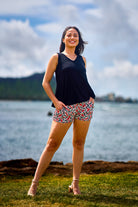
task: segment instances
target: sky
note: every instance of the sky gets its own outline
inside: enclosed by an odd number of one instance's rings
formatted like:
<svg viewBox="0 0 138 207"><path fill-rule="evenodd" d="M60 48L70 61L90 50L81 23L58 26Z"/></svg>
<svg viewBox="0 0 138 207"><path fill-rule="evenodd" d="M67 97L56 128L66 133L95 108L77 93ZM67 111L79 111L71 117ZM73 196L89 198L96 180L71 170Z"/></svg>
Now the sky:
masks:
<svg viewBox="0 0 138 207"><path fill-rule="evenodd" d="M77 26L81 31L83 39L88 42L83 53L87 61L87 74L89 82L96 94L96 96L101 96L113 92L118 96L138 98L138 0L25 0L0 0L0 77L23 77L28 76L34 73L40 73L45 71L50 57L55 53L59 52L59 47L62 33L66 26Z"/></svg>

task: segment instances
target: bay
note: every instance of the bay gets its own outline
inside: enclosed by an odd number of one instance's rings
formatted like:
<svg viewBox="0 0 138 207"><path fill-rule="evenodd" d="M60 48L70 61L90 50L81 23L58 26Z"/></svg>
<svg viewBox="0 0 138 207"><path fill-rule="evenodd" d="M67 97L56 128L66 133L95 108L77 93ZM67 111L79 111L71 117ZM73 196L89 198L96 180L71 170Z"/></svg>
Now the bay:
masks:
<svg viewBox="0 0 138 207"><path fill-rule="evenodd" d="M84 157L84 161L89 160L121 161L127 161L131 160L138 161L138 104L118 103L104 103L106 102L98 103L96 102L95 104L93 116L87 136L85 146ZM0 161L14 159L31 158L38 161L41 154L46 144L51 126L52 120L52 116L47 115L50 110L53 114L54 108L51 107L51 102L47 101L0 101ZM72 162L72 125L64 138L64 139L60 147L55 154L52 161L62 161L65 163Z"/></svg>

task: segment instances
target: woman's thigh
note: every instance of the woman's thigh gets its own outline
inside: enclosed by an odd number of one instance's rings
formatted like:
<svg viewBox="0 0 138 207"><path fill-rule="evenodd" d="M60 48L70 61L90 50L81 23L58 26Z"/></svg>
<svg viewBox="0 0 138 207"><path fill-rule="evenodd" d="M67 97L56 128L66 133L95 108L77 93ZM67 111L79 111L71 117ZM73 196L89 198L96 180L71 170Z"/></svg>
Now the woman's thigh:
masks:
<svg viewBox="0 0 138 207"><path fill-rule="evenodd" d="M85 141L89 127L90 123L90 119L89 121L84 121L77 119L75 119L73 125L73 143L78 142L84 144L85 142Z"/></svg>
<svg viewBox="0 0 138 207"><path fill-rule="evenodd" d="M48 143L49 143L53 142L59 145L62 141L67 132L70 127L72 123L71 122L69 123L62 123L54 121L52 121L51 129L49 134Z"/></svg>

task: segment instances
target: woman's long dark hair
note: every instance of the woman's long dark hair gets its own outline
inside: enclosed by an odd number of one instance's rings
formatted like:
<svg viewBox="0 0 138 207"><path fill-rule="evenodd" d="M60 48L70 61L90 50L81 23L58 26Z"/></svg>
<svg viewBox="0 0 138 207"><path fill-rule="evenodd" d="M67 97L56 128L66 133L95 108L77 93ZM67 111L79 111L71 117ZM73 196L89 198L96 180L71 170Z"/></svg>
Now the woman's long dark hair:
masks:
<svg viewBox="0 0 138 207"><path fill-rule="evenodd" d="M59 51L62 52L63 52L65 48L65 44L63 42L64 36L65 38L66 32L70 29L74 29L78 32L79 36L79 43L76 48L75 50L75 54L78 55L82 54L84 50L84 45L88 43L86 42L82 39L82 38L81 34L78 28L74 26L68 26L68 28L67 26L63 32L61 40L60 48Z"/></svg>

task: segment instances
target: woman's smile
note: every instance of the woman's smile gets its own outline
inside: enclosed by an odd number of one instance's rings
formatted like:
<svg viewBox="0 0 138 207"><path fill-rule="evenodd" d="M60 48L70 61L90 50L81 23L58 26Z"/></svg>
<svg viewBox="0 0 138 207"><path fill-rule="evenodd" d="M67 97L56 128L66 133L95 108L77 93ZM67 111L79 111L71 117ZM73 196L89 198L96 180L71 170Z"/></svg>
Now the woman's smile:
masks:
<svg viewBox="0 0 138 207"><path fill-rule="evenodd" d="M72 44L73 44L77 41L68 41Z"/></svg>

